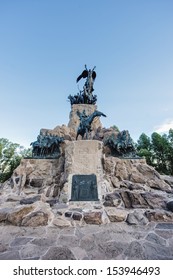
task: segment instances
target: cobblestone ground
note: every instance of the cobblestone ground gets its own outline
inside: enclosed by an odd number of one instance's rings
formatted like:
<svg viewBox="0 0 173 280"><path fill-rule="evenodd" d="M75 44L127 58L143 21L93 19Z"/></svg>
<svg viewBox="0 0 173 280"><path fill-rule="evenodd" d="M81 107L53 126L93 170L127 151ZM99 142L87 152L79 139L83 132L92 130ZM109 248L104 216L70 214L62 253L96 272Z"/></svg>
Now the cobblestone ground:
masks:
<svg viewBox="0 0 173 280"><path fill-rule="evenodd" d="M173 260L173 224L169 223L151 223L146 226L130 226L125 223L111 223L106 225L89 225L82 227L77 226L75 227L60 229L56 227L39 227L35 228L8 226L0 226L0 260L36 259L55 260L75 260L101 260L108 259L121 260L125 259L132 260L142 260L147 259L152 260L156 259L165 260Z"/></svg>

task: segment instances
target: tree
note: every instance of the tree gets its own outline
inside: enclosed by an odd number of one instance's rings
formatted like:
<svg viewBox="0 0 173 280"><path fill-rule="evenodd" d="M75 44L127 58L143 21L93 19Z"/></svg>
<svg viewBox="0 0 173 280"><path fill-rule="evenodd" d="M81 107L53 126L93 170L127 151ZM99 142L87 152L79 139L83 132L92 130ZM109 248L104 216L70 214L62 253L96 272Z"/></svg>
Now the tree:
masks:
<svg viewBox="0 0 173 280"><path fill-rule="evenodd" d="M161 135L155 132L149 137L146 134L142 133L137 142L137 151L139 156L142 156L146 158L146 161L149 165L154 166L159 173L173 175L173 129L170 129L169 134L167 135L165 134Z"/></svg>
<svg viewBox="0 0 173 280"><path fill-rule="evenodd" d="M139 156L147 158L146 159L147 164L152 165L152 147L150 138L144 133L142 133L137 142L137 152Z"/></svg>
<svg viewBox="0 0 173 280"><path fill-rule="evenodd" d="M153 164L155 165L156 171L157 169L160 173L169 174L169 160L170 144L168 138L169 137L165 134L161 135L155 132L151 135L152 142L153 158Z"/></svg>
<svg viewBox="0 0 173 280"><path fill-rule="evenodd" d="M11 177L12 174L14 169L19 165L22 158L25 157L30 156L31 152L30 149L26 149L18 144L10 142L8 139L4 138L0 138L0 182L3 182Z"/></svg>
<svg viewBox="0 0 173 280"><path fill-rule="evenodd" d="M173 129L171 129L169 130L168 139L170 144L169 149L168 159L169 161L169 170L170 174L173 174Z"/></svg>

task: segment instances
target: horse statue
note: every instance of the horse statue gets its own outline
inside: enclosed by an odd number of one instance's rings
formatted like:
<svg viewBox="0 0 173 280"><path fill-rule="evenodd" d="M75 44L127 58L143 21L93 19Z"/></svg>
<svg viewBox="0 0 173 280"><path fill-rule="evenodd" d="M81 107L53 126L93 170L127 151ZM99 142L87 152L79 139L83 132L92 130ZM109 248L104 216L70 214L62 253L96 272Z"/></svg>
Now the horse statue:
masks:
<svg viewBox="0 0 173 280"><path fill-rule="evenodd" d="M37 138L37 141L31 143L33 149L32 150L32 157L35 158L54 158L60 155L60 150L59 145L65 140L63 139L65 138L51 135L44 135L40 133Z"/></svg>
<svg viewBox="0 0 173 280"><path fill-rule="evenodd" d="M113 154L117 156L128 157L136 157L136 151L133 140L131 138L128 130L124 130L120 132L119 132L117 136L116 136L113 134L107 138L104 142L104 145L109 146L112 151Z"/></svg>
<svg viewBox="0 0 173 280"><path fill-rule="evenodd" d="M76 141L79 135L81 135L83 140L86 133L86 139L88 139L88 134L91 130L91 125L94 119L94 118L102 116L106 117L106 115L99 111L95 111L89 116L86 115L85 110L81 113L78 111L77 113L80 119L80 123L77 131Z"/></svg>
<svg viewBox="0 0 173 280"><path fill-rule="evenodd" d="M32 156L33 158L39 156L39 155L41 151L41 146L39 142L40 141L35 141L30 144L31 146L32 144Z"/></svg>

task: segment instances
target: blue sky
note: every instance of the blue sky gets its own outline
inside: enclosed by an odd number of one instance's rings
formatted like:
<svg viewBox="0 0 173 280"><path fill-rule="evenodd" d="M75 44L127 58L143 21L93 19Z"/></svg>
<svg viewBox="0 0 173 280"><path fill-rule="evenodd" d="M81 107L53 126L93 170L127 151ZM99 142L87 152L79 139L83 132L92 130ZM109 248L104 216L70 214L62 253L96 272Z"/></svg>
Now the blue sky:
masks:
<svg viewBox="0 0 173 280"><path fill-rule="evenodd" d="M98 109L106 114L107 118L101 118L103 126L108 127L116 124L120 130L128 129L135 142L143 132L150 136L153 131L166 132L173 126L173 16L173 0L167 0L62 0L0 0L0 132L0 136L27 147L31 142L35 140L41 128L48 128L53 129L56 125L68 124L70 109L70 104L67 98L69 94L73 95L78 92L76 78L84 69L86 63L89 69L96 65L97 77L94 86L98 99L97 104ZM78 86L82 89L84 81L80 81Z"/></svg>

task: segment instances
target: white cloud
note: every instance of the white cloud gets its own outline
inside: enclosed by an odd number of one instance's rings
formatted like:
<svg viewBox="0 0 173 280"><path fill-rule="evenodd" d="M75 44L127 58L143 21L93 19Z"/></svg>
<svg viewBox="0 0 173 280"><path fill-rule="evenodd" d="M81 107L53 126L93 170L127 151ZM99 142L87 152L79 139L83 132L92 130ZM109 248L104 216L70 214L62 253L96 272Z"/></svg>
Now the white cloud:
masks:
<svg viewBox="0 0 173 280"><path fill-rule="evenodd" d="M164 133L168 132L170 128L173 128L173 120L169 119L166 120L161 124L157 126L155 126L154 131L158 133Z"/></svg>

